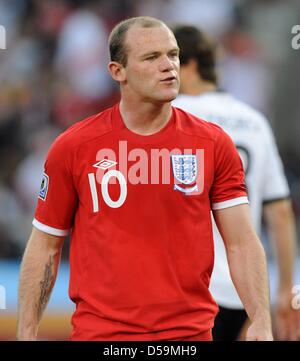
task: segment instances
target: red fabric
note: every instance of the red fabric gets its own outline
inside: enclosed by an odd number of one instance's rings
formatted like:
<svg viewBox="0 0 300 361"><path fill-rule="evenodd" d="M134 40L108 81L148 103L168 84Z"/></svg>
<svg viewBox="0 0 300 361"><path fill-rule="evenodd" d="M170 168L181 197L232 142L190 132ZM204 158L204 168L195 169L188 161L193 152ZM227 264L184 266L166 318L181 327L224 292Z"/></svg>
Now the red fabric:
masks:
<svg viewBox="0 0 300 361"><path fill-rule="evenodd" d="M212 335L212 331L210 330L199 334L195 336L188 337L179 339L176 339L176 341L212 341L213 339Z"/></svg>
<svg viewBox="0 0 300 361"><path fill-rule="evenodd" d="M197 118L174 107L172 118L162 130L153 135L143 136L130 132L125 126L116 106L73 126L56 140L50 150L45 166L45 172L49 178L46 200L39 199L35 217L42 224L61 230L72 229L70 264L70 297L76 304L76 310L72 318L73 329L71 340L165 340L198 337L212 328L217 307L208 290L214 257L210 210L212 202L221 202L246 195L242 165L234 146L228 136L218 127ZM188 154L196 154L200 148L197 180L198 190L189 194L174 189L175 182L170 154L166 157L169 168L161 162L156 170L150 156L155 150L168 152L177 148L176 153L186 150ZM101 184L104 174L113 169L120 170L127 180L127 193L124 204L114 209L105 202ZM88 173L97 179L96 183L99 211L95 213ZM108 185L108 193L112 201L118 200L121 186L116 182ZM115 161L116 165L104 171L93 166L104 158ZM158 184L150 184L151 176L159 170ZM148 159L147 169L139 167L143 159ZM170 179L169 184L163 184L162 173ZM120 140L126 143L127 150L122 144L120 153ZM179 184L183 189L194 185ZM107 147L107 158L102 154Z"/></svg>

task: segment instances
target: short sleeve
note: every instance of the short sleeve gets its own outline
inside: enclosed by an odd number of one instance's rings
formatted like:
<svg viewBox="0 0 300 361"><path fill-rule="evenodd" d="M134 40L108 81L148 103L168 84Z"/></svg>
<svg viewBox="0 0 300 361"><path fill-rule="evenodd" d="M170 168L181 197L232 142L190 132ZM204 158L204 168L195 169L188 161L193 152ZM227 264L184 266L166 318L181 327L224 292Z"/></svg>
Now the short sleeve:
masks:
<svg viewBox="0 0 300 361"><path fill-rule="evenodd" d="M53 143L48 153L44 168L44 173L42 177L41 187L39 192L38 201L33 224L37 229L56 236L63 236L67 235L72 225L75 212L77 205L77 195L73 179L71 167L72 161L72 153L70 145L65 139L64 133Z"/></svg>
<svg viewBox="0 0 300 361"><path fill-rule="evenodd" d="M263 202L271 202L280 199L288 198L290 193L288 184L285 176L283 167L282 163L274 137L271 129L266 119L264 125L264 135L266 150L266 155L264 171L265 171L265 179L263 191Z"/></svg>
<svg viewBox="0 0 300 361"><path fill-rule="evenodd" d="M212 210L217 210L241 204L249 203L248 200L245 182L245 176L241 160L234 144L230 137L218 126L214 124L212 124L216 131L214 158L214 180L210 191L211 205Z"/></svg>

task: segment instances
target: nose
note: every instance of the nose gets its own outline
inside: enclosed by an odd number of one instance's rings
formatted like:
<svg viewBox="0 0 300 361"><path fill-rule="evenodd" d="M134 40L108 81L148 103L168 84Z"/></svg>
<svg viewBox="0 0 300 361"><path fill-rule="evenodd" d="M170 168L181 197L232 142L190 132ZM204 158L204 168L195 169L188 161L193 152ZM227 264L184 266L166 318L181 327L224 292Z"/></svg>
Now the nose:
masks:
<svg viewBox="0 0 300 361"><path fill-rule="evenodd" d="M163 72L167 72L172 70L174 69L174 65L173 63L167 55L166 55L161 58L161 61L159 65L159 70Z"/></svg>

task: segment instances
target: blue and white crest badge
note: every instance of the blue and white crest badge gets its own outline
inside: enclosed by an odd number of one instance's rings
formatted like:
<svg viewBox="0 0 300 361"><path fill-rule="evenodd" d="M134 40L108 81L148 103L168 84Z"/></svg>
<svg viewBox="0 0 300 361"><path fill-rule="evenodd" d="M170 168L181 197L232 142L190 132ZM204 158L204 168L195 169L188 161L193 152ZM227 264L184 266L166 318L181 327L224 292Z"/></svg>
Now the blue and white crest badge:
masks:
<svg viewBox="0 0 300 361"><path fill-rule="evenodd" d="M181 184L185 185L190 185L194 184L194 187L184 187L184 188L177 184L174 185L174 189L178 190L185 193L189 193L197 191L197 184L194 183L197 181L198 169L197 159L196 155L181 155L177 154L175 155L171 155L172 161L172 165L173 173L175 180Z"/></svg>

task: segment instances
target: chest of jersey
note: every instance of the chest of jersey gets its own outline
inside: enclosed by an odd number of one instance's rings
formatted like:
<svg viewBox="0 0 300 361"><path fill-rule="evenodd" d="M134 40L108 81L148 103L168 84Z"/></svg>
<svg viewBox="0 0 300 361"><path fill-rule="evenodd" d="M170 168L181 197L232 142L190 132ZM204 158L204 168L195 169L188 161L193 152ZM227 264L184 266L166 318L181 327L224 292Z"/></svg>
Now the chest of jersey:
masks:
<svg viewBox="0 0 300 361"><path fill-rule="evenodd" d="M150 204L155 200L167 207L189 207L193 204L198 203L209 202L209 192L213 179L213 150L211 141L189 136L179 138L175 136L165 144L137 144L116 138L112 141L111 137L106 140L104 136L101 141L97 140L82 147L78 156L79 162L76 183L80 197L80 204L84 205L85 209L93 213L97 213L108 208L115 210L139 203Z"/></svg>

